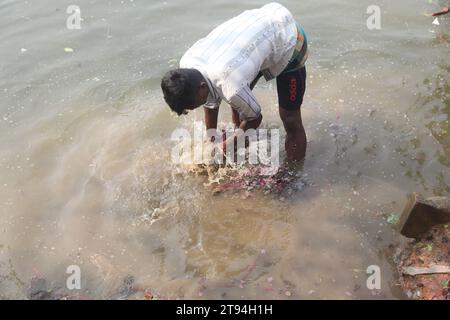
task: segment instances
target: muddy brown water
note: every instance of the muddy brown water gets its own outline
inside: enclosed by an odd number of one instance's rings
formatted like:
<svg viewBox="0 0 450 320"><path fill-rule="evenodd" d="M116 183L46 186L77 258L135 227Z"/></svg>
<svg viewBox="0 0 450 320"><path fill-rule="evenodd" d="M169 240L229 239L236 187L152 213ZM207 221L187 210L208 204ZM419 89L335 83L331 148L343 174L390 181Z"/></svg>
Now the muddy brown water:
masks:
<svg viewBox="0 0 450 320"><path fill-rule="evenodd" d="M170 135L177 127L192 129L193 123L202 119L201 109L182 119L171 115L162 100L158 82L166 70L174 66L186 48L217 24L245 9L264 4L259 1L231 4L227 1L213 1L206 4L193 1L78 1L83 18L81 30L66 30L67 4L59 1L1 1L0 11L0 298L26 298L32 276L46 279L48 287L67 294L90 298L118 298L124 278L132 276L137 287L149 289L161 298L318 299L402 298L389 255L402 240L387 218L402 211L408 192L415 191L427 196L450 195L450 146L448 118L450 111L449 17L441 17L439 26L433 25L431 18L424 15L440 6L426 1L378 1L382 11L382 30L367 30L366 23L368 1L328 1L284 1L309 33L311 52L307 66L308 82L302 113L309 142L306 160L301 175L309 183L286 198L256 193L247 198L238 193L226 193L215 196L204 185L204 177L177 173L180 168L170 162ZM277 112L275 83L260 81L255 92L262 105L265 128L282 127ZM65 289L68 265L80 265L82 289L76 292ZM378 265L381 270L381 289L375 292L366 288L367 266ZM232 119L228 107L222 104L220 118L223 123ZM139 292L128 298L140 298Z"/></svg>

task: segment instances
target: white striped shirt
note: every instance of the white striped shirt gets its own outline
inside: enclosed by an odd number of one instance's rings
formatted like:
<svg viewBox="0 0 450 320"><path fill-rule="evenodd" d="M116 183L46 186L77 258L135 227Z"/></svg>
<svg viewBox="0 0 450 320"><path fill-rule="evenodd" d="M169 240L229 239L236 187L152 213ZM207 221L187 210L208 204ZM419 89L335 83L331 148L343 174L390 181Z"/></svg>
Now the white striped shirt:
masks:
<svg viewBox="0 0 450 320"><path fill-rule="evenodd" d="M261 113L261 109L249 86L261 70L266 80L270 80L279 75L288 64L293 55L297 40L297 28L295 20L290 12L284 7L277 3L270 3L258 9L248 10L218 26L205 37L196 42L184 55L180 61L180 68L194 68L201 72L209 87L209 94L205 107L216 108L220 105L222 99L231 105L239 114L241 120L250 120L258 118Z"/></svg>

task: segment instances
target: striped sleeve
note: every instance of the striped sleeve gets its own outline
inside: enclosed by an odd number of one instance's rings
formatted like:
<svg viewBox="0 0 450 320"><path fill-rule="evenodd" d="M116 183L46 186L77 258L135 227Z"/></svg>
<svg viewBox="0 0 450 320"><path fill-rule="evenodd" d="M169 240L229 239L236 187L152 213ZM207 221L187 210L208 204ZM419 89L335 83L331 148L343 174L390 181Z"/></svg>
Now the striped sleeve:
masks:
<svg viewBox="0 0 450 320"><path fill-rule="evenodd" d="M217 100L213 101L207 101L204 106L205 107L211 109L215 109L219 108L221 101L221 100L219 97Z"/></svg>
<svg viewBox="0 0 450 320"><path fill-rule="evenodd" d="M258 118L261 114L261 108L251 90L248 86L246 86L243 88L233 96L231 97L230 102L231 107L238 112L241 120L253 120Z"/></svg>

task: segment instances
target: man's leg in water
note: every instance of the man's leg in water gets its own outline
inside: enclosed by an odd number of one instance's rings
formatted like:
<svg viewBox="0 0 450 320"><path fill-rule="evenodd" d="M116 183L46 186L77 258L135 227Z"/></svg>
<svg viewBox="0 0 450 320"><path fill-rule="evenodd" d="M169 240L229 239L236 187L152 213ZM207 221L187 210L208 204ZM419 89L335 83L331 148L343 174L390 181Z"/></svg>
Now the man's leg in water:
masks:
<svg viewBox="0 0 450 320"><path fill-rule="evenodd" d="M305 156L307 143L306 134L303 126L300 107L303 101L306 85L306 68L301 68L301 69L287 73L282 74L277 77L277 86L279 105L279 113L287 134L285 145L288 160L295 162L301 161Z"/></svg>
<svg viewBox="0 0 450 320"><path fill-rule="evenodd" d="M299 161L304 159L306 151L307 142L306 135L302 122L301 113L301 109L295 110L287 110L281 107L279 107L280 116L283 122L284 127L286 131L286 137L285 146L287 154L288 161Z"/></svg>

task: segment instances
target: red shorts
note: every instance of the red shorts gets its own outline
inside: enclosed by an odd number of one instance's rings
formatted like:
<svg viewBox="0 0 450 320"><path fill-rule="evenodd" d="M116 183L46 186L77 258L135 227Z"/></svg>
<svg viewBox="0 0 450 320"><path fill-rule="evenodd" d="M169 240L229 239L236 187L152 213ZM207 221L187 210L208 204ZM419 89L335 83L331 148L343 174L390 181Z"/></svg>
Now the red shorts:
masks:
<svg viewBox="0 0 450 320"><path fill-rule="evenodd" d="M303 67L297 70L280 74L277 78L277 86L278 98L279 106L284 109L289 110L297 110L301 107L306 87L306 69L307 68Z"/></svg>

